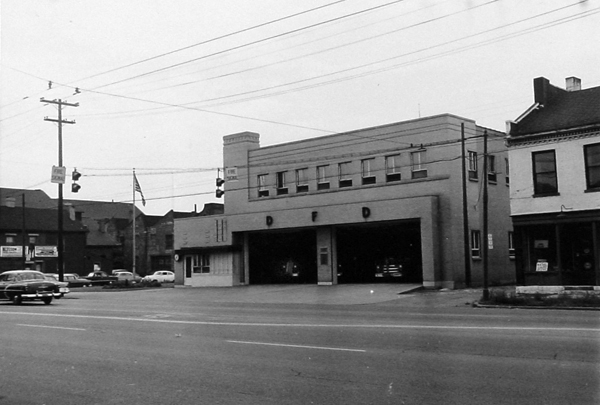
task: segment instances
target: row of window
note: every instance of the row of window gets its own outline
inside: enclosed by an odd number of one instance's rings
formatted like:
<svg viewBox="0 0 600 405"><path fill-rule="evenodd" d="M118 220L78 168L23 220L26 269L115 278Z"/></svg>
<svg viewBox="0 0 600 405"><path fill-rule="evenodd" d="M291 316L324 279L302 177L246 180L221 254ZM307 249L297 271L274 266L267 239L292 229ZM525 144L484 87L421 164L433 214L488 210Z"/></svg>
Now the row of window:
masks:
<svg viewBox="0 0 600 405"><path fill-rule="evenodd" d="M478 180L478 153L474 151L468 151L468 174L470 180ZM497 183L497 177L496 156L489 154L487 156L487 169L488 181L493 183ZM509 171L509 163L508 158L505 158L505 180L506 184L510 184Z"/></svg>
<svg viewBox="0 0 600 405"><path fill-rule="evenodd" d="M13 245L17 244L17 234L13 234L9 233L5 235L5 239L6 245ZM28 236L28 240L30 245L34 245L38 242L39 234L29 234Z"/></svg>
<svg viewBox="0 0 600 405"><path fill-rule="evenodd" d="M471 230L470 234L471 248L471 254L472 258L477 259L481 259L481 231L477 230ZM508 253L510 258L513 259L515 258L515 251L513 239L514 232L509 230L508 235ZM489 241L485 241L486 243Z"/></svg>
<svg viewBox="0 0 600 405"><path fill-rule="evenodd" d="M295 185L296 193L309 192L309 168L295 169L295 173L288 171L276 172L275 185L277 195L289 194L291 185ZM401 181L402 177L401 172L401 154L385 156L385 182ZM411 152L411 179L427 178L427 170L425 166L425 150ZM354 162L349 161L337 163L337 188L353 187L352 169ZM327 190L331 188L332 170L332 165L326 165L316 166L315 177L317 181L317 190ZM361 159L361 185L375 184L377 180L375 173L375 158ZM270 195L268 174L259 174L257 178L258 190L258 197L266 197ZM294 174L294 178L289 177Z"/></svg>
<svg viewBox="0 0 600 405"><path fill-rule="evenodd" d="M556 164L556 154L554 149L544 151L532 152L534 196L545 196L558 194L558 178ZM600 190L600 143L595 144L584 145L584 161L587 190Z"/></svg>

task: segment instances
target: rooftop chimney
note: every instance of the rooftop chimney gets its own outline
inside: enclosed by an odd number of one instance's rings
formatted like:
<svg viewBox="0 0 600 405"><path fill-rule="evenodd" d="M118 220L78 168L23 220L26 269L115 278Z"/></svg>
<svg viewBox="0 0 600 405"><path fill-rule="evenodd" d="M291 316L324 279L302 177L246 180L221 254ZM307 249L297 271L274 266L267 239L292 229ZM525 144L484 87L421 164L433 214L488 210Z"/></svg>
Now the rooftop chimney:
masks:
<svg viewBox="0 0 600 405"><path fill-rule="evenodd" d="M570 77L566 78L566 90L570 92L574 91L578 91L581 90L581 79L580 79L576 77Z"/></svg>

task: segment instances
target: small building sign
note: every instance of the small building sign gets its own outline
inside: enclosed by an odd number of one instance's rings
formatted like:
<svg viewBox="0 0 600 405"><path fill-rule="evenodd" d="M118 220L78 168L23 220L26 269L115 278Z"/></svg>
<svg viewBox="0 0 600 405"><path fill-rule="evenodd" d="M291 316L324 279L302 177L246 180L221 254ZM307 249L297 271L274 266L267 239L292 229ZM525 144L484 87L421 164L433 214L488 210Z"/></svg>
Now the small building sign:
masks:
<svg viewBox="0 0 600 405"><path fill-rule="evenodd" d="M66 174L66 167L62 167L54 166L52 167L51 182L54 183L65 184Z"/></svg>
<svg viewBox="0 0 600 405"><path fill-rule="evenodd" d="M488 249L491 250L493 249L493 236L492 234L488 234Z"/></svg>
<svg viewBox="0 0 600 405"><path fill-rule="evenodd" d="M35 246L34 252L34 256L38 258L49 257L58 257L58 251L57 246Z"/></svg>
<svg viewBox="0 0 600 405"><path fill-rule="evenodd" d="M225 169L225 180L229 182L230 181L237 181L238 179L238 172L237 167L228 167L226 168Z"/></svg>
<svg viewBox="0 0 600 405"><path fill-rule="evenodd" d="M539 260L536 264L536 272L547 272L548 270L548 263L547 261Z"/></svg>

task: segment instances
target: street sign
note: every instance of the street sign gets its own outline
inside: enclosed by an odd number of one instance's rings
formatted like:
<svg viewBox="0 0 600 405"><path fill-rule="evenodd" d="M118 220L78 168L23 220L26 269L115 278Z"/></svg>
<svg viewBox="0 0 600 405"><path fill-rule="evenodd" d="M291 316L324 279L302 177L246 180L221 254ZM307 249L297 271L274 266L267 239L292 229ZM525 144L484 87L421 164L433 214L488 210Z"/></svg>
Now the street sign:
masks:
<svg viewBox="0 0 600 405"><path fill-rule="evenodd" d="M225 177L226 181L237 181L238 179L238 172L237 167L227 167L229 168L225 168Z"/></svg>
<svg viewBox="0 0 600 405"><path fill-rule="evenodd" d="M64 184L66 179L66 167L62 167L54 166L52 168L51 182L53 183L57 183Z"/></svg>

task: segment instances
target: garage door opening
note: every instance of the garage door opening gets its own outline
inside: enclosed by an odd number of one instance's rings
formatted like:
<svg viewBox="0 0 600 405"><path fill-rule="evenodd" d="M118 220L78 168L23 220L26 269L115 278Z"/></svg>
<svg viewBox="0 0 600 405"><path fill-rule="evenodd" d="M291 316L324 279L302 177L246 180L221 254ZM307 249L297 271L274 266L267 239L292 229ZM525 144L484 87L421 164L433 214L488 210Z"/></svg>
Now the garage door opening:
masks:
<svg viewBox="0 0 600 405"><path fill-rule="evenodd" d="M296 231L294 232L279 232L257 233L249 235L249 284L317 284L316 247L316 231Z"/></svg>
<svg viewBox="0 0 600 405"><path fill-rule="evenodd" d="M369 224L341 227L336 230L338 262L338 283L374 283L379 282L422 283L423 279L422 273L421 242L420 225L419 221L413 221L382 225Z"/></svg>

